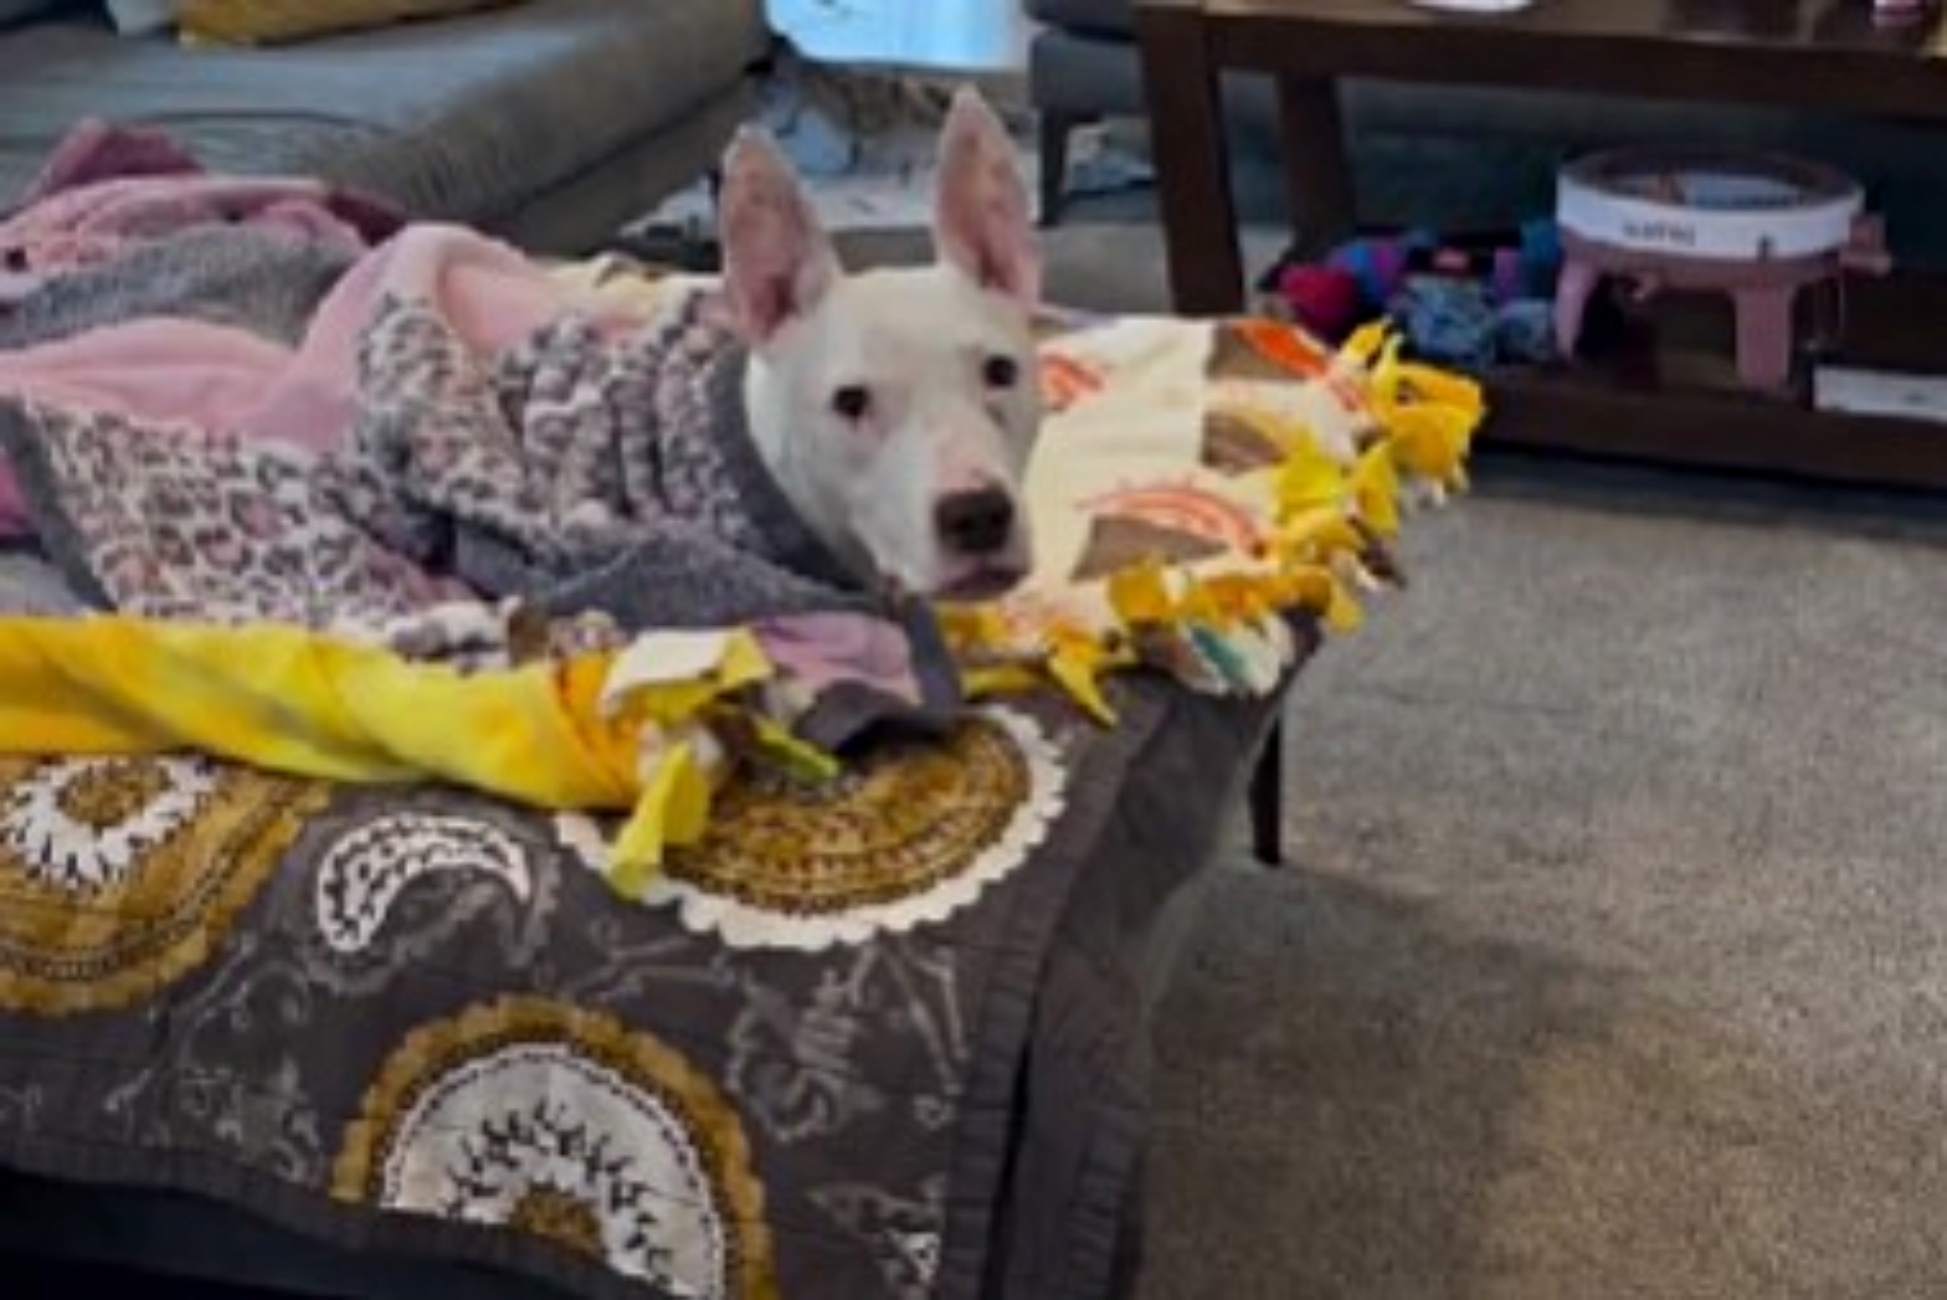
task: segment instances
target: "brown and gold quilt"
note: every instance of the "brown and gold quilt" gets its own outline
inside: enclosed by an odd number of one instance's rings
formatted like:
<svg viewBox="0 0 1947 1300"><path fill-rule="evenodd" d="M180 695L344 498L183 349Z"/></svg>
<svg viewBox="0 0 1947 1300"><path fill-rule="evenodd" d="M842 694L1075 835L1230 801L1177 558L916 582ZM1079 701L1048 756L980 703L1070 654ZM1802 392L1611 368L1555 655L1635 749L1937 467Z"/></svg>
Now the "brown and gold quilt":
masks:
<svg viewBox="0 0 1947 1300"><path fill-rule="evenodd" d="M336 787L195 758L5 760L0 775L0 1163L39 1174L210 1195L332 1242L442 1256L530 1272L596 1297L973 1297L1005 1266L1019 1295L1100 1294L1136 1152L1141 1090L1127 977L1095 961L1122 951L1111 931L1151 913L1200 862L1271 706L1222 704L1152 682L1119 694L1121 725L1106 731L1051 700L999 706L969 718L947 742L880 748L832 787L754 781L734 788L701 847L676 853L651 904L623 905L602 876L600 828L455 790ZM1037 1160L1062 1166L1059 1178L1032 1177ZM1024 1092L1028 1061L1050 1078ZM994 1247L1030 1227L1015 1252Z"/></svg>

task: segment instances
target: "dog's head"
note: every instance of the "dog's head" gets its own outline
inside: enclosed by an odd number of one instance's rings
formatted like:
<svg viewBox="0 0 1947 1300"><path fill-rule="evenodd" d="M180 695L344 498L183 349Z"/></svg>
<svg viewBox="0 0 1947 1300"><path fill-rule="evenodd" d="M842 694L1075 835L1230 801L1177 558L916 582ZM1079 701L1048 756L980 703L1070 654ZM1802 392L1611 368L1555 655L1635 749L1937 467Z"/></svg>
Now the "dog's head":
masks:
<svg viewBox="0 0 1947 1300"><path fill-rule="evenodd" d="M1025 190L1006 131L975 91L956 95L941 138L932 266L846 275L787 161L765 136L747 131L733 144L725 164L720 206L725 288L752 355L746 394L753 437L784 491L810 527L864 579L927 595L987 596L1012 585L1029 569L1032 552L1020 485L1041 417L1031 324L1040 271Z"/></svg>

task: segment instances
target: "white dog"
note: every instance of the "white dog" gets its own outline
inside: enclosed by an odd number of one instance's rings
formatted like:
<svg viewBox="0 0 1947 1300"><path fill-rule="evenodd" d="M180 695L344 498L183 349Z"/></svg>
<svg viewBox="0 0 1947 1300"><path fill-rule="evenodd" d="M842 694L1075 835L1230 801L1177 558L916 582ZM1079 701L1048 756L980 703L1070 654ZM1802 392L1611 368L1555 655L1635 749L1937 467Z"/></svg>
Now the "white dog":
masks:
<svg viewBox="0 0 1947 1300"><path fill-rule="evenodd" d="M1039 295L1040 267L1026 193L1007 132L978 94L968 87L955 96L943 131L934 221L935 265L846 275L790 165L765 135L746 130L732 145L725 163L720 216L725 288L752 355L744 386L749 426L760 454L808 527L862 580L922 595L978 598L1015 585L1031 566L1031 541L1022 499L1022 477L1042 419L1030 318Z"/></svg>
<svg viewBox="0 0 1947 1300"><path fill-rule="evenodd" d="M942 134L935 211L935 265L846 275L789 163L766 135L746 129L727 151L720 195L724 294L749 353L743 388L745 423L758 455L803 523L868 590L953 598L989 597L1016 585L1031 568L1032 552L1021 483L1042 417L1032 326L1041 270L1025 190L1006 131L976 91L964 89L954 99ZM591 645L615 642L620 634L599 611L587 611L573 628L553 625L519 599L443 605L377 628L341 627L337 631L416 657L439 657L483 667L566 653L585 635Z"/></svg>

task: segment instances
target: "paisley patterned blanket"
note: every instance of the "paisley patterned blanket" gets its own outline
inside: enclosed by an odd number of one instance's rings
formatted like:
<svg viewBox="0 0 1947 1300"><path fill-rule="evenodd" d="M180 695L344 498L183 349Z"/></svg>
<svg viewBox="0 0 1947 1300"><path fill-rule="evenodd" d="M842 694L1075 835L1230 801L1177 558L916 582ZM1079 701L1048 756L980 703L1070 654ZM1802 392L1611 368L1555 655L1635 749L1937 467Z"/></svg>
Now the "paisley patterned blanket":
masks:
<svg viewBox="0 0 1947 1300"><path fill-rule="evenodd" d="M0 762L0 1165L59 1178L199 1192L341 1244L440 1256L531 1273L588 1296L931 1300L1105 1295L1136 1155L1142 1088L1135 934L1203 857L1271 706L1225 704L1150 682L1116 693L1122 724L1107 731L1046 700L971 716L945 745L879 749L837 786L737 785L701 846L677 854L649 906L621 907L600 874L601 828L438 788L405 793L334 787L186 758Z"/></svg>

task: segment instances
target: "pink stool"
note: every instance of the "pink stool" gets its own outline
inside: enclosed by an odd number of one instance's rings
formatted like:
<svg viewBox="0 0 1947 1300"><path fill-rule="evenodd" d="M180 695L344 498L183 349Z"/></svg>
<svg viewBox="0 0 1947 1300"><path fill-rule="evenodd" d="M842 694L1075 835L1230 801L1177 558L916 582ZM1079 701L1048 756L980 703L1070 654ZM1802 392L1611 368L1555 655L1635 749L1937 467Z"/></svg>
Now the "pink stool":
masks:
<svg viewBox="0 0 1947 1300"><path fill-rule="evenodd" d="M1778 160L1745 161L1704 154L1636 155L1620 153L1595 156L1563 171L1559 204L1563 261L1554 307L1554 329L1559 353L1572 357L1580 340L1589 299L1605 278L1631 285L1640 301L1663 291L1723 293L1732 299L1736 315L1736 363L1741 382L1754 389L1777 390L1790 386L1793 368L1795 304L1800 290L1839 283L1848 272L1884 273L1888 267L1881 222L1858 212L1852 183L1821 168ZM1727 184L1758 176L1758 184L1802 186L1809 203L1825 202L1824 237L1805 233L1808 225L1780 229L1809 249L1778 257L1767 238L1751 233L1762 228L1767 208L1783 209L1786 204L1754 202L1744 211L1685 208L1671 198L1685 167L1707 173L1711 168L1753 168ZM1726 255L1731 248L1752 247L1752 252Z"/></svg>

